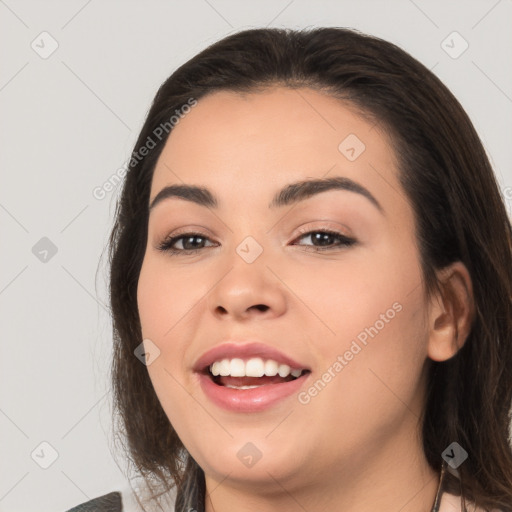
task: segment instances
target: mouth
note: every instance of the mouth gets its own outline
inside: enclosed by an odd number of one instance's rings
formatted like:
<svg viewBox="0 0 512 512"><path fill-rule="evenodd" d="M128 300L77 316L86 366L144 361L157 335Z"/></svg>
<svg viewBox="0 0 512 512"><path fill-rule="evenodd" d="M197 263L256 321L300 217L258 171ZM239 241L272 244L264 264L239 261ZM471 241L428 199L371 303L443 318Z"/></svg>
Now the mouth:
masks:
<svg viewBox="0 0 512 512"><path fill-rule="evenodd" d="M199 379L201 388L206 398L222 409L237 413L258 413L275 406L280 402L297 395L306 382L311 373L310 369L293 368L285 364L278 364L277 361L260 359L256 361L252 359L246 360L234 358L216 361L199 372Z"/></svg>
<svg viewBox="0 0 512 512"><path fill-rule="evenodd" d="M226 358L215 362L204 368L201 373L210 379L215 385L237 390L246 390L258 388L263 386L278 385L297 380L310 373L310 369L300 368L293 368L286 364L281 364L276 361L271 359L253 358L246 360L239 358L228 359Z"/></svg>
<svg viewBox="0 0 512 512"><path fill-rule="evenodd" d="M240 343L226 342L211 349L202 355L196 362L193 368L205 397L213 404L225 410L238 413L251 413L263 411L274 406L298 393L305 384L311 373L311 369L271 345L258 342Z"/></svg>

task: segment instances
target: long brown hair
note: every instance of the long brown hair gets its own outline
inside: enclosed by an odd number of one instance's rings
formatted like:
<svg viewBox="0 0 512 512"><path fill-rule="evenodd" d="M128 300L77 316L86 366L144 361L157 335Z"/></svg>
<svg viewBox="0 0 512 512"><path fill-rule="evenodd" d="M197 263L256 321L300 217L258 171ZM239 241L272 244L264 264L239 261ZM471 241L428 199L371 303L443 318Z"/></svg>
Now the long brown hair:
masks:
<svg viewBox="0 0 512 512"><path fill-rule="evenodd" d="M257 29L238 32L208 47L174 72L158 90L134 148L132 163L125 179L110 240L110 294L114 332L112 375L117 434L122 434L127 455L138 472L147 480L160 483L162 492L176 485L178 500L176 510L204 497L204 474L182 444L160 404L145 367L133 353L142 340L136 291L147 240L148 206L153 170L169 134L156 138L154 129L163 125L192 98L198 101L207 94L222 90L249 92L272 86L307 87L326 92L353 105L362 115L369 116L389 131L399 165L399 179L413 208L426 294L430 294L437 286L435 271L455 261L463 261L471 275L474 293L475 315L471 333L457 355L445 362L431 362L423 423L423 446L429 465L440 471L443 451L456 440L470 456L459 468L460 494L482 507L509 510L512 502L512 455L509 443L509 431L512 388L512 227L491 166L475 129L459 102L433 73L397 46L378 38L341 28L321 28L311 30ZM138 151L150 138L157 143L142 159Z"/></svg>

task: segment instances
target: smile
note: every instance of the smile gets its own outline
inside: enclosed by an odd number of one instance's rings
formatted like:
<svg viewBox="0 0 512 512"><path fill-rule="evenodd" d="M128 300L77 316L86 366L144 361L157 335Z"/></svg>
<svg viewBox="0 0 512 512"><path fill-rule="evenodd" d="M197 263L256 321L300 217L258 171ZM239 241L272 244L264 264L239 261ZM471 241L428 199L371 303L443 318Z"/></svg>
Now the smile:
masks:
<svg viewBox="0 0 512 512"><path fill-rule="evenodd" d="M237 412L259 412L271 407L286 398L299 392L307 377L311 372L306 369L292 369L289 365L277 363L275 360L258 358L252 358L246 361L239 358L223 359L212 364L199 375L201 387L207 398L220 407L227 410Z"/></svg>

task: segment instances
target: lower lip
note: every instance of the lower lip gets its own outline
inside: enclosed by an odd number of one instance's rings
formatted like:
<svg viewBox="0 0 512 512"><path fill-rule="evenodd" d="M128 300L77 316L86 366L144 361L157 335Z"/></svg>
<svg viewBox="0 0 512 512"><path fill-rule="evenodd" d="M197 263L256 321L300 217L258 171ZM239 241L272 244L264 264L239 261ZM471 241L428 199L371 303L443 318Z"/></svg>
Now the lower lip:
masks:
<svg viewBox="0 0 512 512"><path fill-rule="evenodd" d="M260 412L297 393L303 385L309 374L308 373L294 380L278 384L269 384L250 389L235 389L215 384L210 377L204 374L199 374L199 378L201 387L206 396L214 403L220 407L233 412Z"/></svg>

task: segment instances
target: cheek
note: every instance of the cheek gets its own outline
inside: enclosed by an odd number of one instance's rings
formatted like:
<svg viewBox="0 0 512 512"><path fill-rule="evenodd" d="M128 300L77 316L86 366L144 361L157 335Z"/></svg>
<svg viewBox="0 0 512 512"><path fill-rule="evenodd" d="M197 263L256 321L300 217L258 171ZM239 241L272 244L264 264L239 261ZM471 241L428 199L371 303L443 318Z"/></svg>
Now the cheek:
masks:
<svg viewBox="0 0 512 512"><path fill-rule="evenodd" d="M174 397L180 397L180 387L178 383L183 381L183 363L186 352L186 344L180 340L188 339L184 335L184 329L190 329L194 312L194 305L198 305L200 301L200 293L184 272L171 272L159 258L149 256L144 260L139 278L137 293L138 308L145 350L155 350L154 345L158 350L158 356L148 367L148 371L160 401L170 399L174 401Z"/></svg>
<svg viewBox="0 0 512 512"><path fill-rule="evenodd" d="M416 298L409 296L407 301L403 300L398 307L388 309L380 308L379 303L369 304L367 308L375 308L372 314L361 315L357 319L346 317L344 321L337 324L338 336L325 337L321 356L322 362L315 377L299 398L300 405L308 419L308 430L322 432L323 437L332 442L318 447L318 457L325 456L326 460L331 456L332 443L336 443L340 453L348 454L356 460L377 452L398 432L404 432L403 425L416 425L419 420L423 406L426 348L426 340L417 311ZM387 320L375 319L375 313L384 313Z"/></svg>
<svg viewBox="0 0 512 512"><path fill-rule="evenodd" d="M193 325L194 305L198 306L204 291L186 270L170 272L165 260L148 255L144 260L138 282L137 298L143 338L150 348L153 342L160 351L159 355L147 368L149 375L158 398L174 428L179 434L182 441L189 444L193 442L194 436L190 437L192 433L189 420L191 414L200 417L201 411L190 397L187 376L182 369L187 345L179 340L190 338ZM187 336L183 336L188 328Z"/></svg>
<svg viewBox="0 0 512 512"><path fill-rule="evenodd" d="M425 307L422 291L420 269L413 258L374 261L372 266L358 268L360 273L342 272L328 276L316 275L314 292L310 296L312 310L323 311L323 319L335 333L326 333L316 344L323 366L301 402L309 401L306 407L311 407L309 418L322 418L322 424L327 426L326 436L339 436L339 432L345 432L347 445L359 442L360 436L378 443L382 433L382 440L396 429L405 416L414 422L421 412L425 361L427 354L427 331L422 312ZM320 281L330 293L321 294ZM339 286L333 286L333 279L339 279Z"/></svg>
<svg viewBox="0 0 512 512"><path fill-rule="evenodd" d="M194 314L194 309L206 295L209 283L206 275L203 280L197 270L193 271L186 267L170 270L164 258L156 257L149 255L144 260L139 278L137 293L137 301L143 336L159 342L164 349L174 337L173 333L181 328Z"/></svg>
<svg viewBox="0 0 512 512"><path fill-rule="evenodd" d="M316 267L315 271L298 273L283 278L293 282L293 287L315 315L307 313L304 328L312 341L317 360L321 362L319 389L328 391L318 401L331 408L329 414L337 415L336 411L365 409L365 415L384 407L388 410L404 407L397 396L408 403L416 400L427 353L427 331L423 313L426 307L424 303L421 270L413 244L409 248L398 251L380 251L377 258L363 258L356 254L348 256L343 265L336 262ZM334 402L343 406L337 408L331 407Z"/></svg>
<svg viewBox="0 0 512 512"><path fill-rule="evenodd" d="M375 325L379 332L390 332L398 328L394 337L397 343L408 336L402 329L418 324L420 317L419 313L424 306L420 293L422 288L421 271L414 245L410 242L407 247L397 251L390 243L378 247L349 250L341 258L331 259L325 256L312 257L274 269L300 300L291 302L298 311L291 312L300 322L305 323L307 332L315 341L315 347L324 347L329 352L343 349L345 345L360 334L363 341L368 329Z"/></svg>

